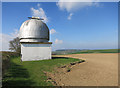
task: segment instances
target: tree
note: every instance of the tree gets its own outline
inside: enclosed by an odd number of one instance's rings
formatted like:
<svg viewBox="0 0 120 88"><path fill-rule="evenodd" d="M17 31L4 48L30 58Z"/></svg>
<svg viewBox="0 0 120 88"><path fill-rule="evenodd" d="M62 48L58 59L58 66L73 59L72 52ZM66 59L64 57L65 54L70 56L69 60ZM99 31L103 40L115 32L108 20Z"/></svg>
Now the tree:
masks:
<svg viewBox="0 0 120 88"><path fill-rule="evenodd" d="M9 42L9 48L10 46L9 50L19 53L21 52L20 41L18 37L15 38Z"/></svg>

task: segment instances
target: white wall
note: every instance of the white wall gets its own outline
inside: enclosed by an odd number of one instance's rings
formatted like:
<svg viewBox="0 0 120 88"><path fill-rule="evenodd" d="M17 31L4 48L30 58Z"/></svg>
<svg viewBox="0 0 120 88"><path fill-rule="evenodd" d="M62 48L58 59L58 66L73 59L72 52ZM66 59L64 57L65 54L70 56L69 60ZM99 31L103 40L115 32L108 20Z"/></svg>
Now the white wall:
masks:
<svg viewBox="0 0 120 88"><path fill-rule="evenodd" d="M26 61L39 60L47 59L51 59L51 44L27 44L23 43L25 44L21 44L21 50L22 58L21 56L22 61Z"/></svg>

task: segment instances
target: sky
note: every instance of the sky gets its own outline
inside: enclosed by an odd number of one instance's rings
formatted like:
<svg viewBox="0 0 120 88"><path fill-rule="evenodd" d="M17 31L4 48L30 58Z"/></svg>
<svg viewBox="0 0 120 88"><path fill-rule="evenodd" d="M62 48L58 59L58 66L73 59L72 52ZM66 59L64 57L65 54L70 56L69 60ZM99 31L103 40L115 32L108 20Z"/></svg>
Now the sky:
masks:
<svg viewBox="0 0 120 88"><path fill-rule="evenodd" d="M86 3L80 2L59 2L60 0L57 2L3 2L2 5L2 33L0 33L2 37L2 50L5 51L9 50L9 41L18 36L19 36L19 31L20 27L24 21L28 20L28 17L33 16L35 16L43 18L45 23L46 23L50 31L50 42L53 42L52 46L52 50L63 49L114 49L118 48L118 3L116 2L84 2Z"/></svg>

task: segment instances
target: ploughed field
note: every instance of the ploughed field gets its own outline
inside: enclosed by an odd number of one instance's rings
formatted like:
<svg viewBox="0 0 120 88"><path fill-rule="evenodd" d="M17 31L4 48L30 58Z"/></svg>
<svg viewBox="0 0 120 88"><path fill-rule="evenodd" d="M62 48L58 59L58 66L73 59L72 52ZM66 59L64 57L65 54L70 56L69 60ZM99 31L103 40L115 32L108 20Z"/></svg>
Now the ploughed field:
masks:
<svg viewBox="0 0 120 88"><path fill-rule="evenodd" d="M117 86L118 84L118 53L95 53L91 54L79 54L63 55L54 55L55 57L59 56L57 57L69 57L83 59L87 61L78 65L76 65L72 68L70 72L64 73L63 74L59 72L55 74L52 76L55 81L56 81L57 85L72 86ZM62 73L62 70L61 71Z"/></svg>

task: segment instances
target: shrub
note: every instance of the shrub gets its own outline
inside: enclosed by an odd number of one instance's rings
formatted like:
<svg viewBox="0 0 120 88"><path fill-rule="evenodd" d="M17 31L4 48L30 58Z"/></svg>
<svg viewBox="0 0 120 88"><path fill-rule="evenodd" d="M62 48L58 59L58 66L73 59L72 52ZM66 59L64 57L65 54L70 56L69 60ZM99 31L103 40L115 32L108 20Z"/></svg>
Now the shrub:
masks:
<svg viewBox="0 0 120 88"><path fill-rule="evenodd" d="M1 57L0 58L2 58L2 73L3 77L5 73L6 72L10 65L10 58L13 57L17 57L21 55L18 53L5 51L1 51L3 52L0 52Z"/></svg>

